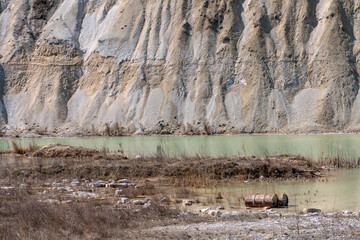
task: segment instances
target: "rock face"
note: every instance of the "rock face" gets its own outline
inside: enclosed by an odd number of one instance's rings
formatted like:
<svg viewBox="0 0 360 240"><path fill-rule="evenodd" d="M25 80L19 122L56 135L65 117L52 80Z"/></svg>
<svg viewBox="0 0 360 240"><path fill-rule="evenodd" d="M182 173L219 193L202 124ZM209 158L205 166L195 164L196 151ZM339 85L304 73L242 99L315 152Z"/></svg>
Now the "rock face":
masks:
<svg viewBox="0 0 360 240"><path fill-rule="evenodd" d="M0 125L19 129L32 127L76 129L80 131L92 129L116 129L124 133L213 133L319 131L355 131L360 129L359 60L360 42L360 2L356 0L200 0L6 0L0 0Z"/></svg>

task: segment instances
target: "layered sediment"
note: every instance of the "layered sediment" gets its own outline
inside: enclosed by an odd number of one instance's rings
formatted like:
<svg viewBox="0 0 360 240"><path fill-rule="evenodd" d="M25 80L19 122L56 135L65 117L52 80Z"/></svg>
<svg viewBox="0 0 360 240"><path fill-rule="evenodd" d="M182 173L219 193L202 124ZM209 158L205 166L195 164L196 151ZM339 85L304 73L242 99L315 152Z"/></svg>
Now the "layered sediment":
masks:
<svg viewBox="0 0 360 240"><path fill-rule="evenodd" d="M360 38L360 2L353 0L297 0L291 1L269 0L206 0L202 1L186 0L107 0L103 1L89 0L0 0L0 125L10 129L42 129L58 131L96 132L101 129L118 134L225 133L355 131L360 129L359 62Z"/></svg>

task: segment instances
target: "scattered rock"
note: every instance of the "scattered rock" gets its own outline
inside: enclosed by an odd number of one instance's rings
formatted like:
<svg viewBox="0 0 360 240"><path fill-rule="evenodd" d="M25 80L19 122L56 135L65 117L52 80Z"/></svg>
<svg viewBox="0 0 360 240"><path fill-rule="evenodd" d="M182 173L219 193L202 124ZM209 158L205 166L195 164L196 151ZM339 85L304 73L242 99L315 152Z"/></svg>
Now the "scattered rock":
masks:
<svg viewBox="0 0 360 240"><path fill-rule="evenodd" d="M122 190L115 190L115 195L123 195L124 193L124 191Z"/></svg>
<svg viewBox="0 0 360 240"><path fill-rule="evenodd" d="M223 206L218 206L217 209L220 210L224 210L226 208Z"/></svg>
<svg viewBox="0 0 360 240"><path fill-rule="evenodd" d="M162 203L170 203L171 201L168 197L164 197L159 201Z"/></svg>
<svg viewBox="0 0 360 240"><path fill-rule="evenodd" d="M47 199L43 201L39 200L42 202L51 203L60 203L60 201L56 199Z"/></svg>
<svg viewBox="0 0 360 240"><path fill-rule="evenodd" d="M151 201L146 202L143 206L143 208L148 208L152 206L152 205Z"/></svg>
<svg viewBox="0 0 360 240"><path fill-rule="evenodd" d="M354 213L351 211L347 210L343 210L342 213L346 215L351 215Z"/></svg>
<svg viewBox="0 0 360 240"><path fill-rule="evenodd" d="M106 184L103 182L96 182L94 183L90 183L89 186L92 187L106 187Z"/></svg>
<svg viewBox="0 0 360 240"><path fill-rule="evenodd" d="M184 201L183 204L185 206L191 206L192 204L192 202L190 202Z"/></svg>
<svg viewBox="0 0 360 240"><path fill-rule="evenodd" d="M242 216L247 215L246 213L237 211L229 211L231 212L226 212L222 213L223 218L224 217L229 216Z"/></svg>
<svg viewBox="0 0 360 240"><path fill-rule="evenodd" d="M126 179L120 179L122 180L118 180L117 183L130 183L130 180Z"/></svg>
<svg viewBox="0 0 360 240"><path fill-rule="evenodd" d="M124 204L129 202L131 201L127 198L124 197L120 199L119 203Z"/></svg>
<svg viewBox="0 0 360 240"><path fill-rule="evenodd" d="M187 199L183 200L183 205L185 206L189 206L197 202L196 200L190 199Z"/></svg>
<svg viewBox="0 0 360 240"><path fill-rule="evenodd" d="M141 159L143 157L141 155L137 155L136 154L135 159Z"/></svg>
<svg viewBox="0 0 360 240"><path fill-rule="evenodd" d="M142 205L146 204L147 201L143 200L133 200L132 203L134 205Z"/></svg>
<svg viewBox="0 0 360 240"><path fill-rule="evenodd" d="M136 187L136 184L134 183L109 183L104 186L109 187L116 188L123 187L127 188L130 187Z"/></svg>
<svg viewBox="0 0 360 240"><path fill-rule="evenodd" d="M214 217L218 217L222 215L221 211L217 210L211 210L207 213L211 216Z"/></svg>
<svg viewBox="0 0 360 240"><path fill-rule="evenodd" d="M76 197L91 198L100 198L100 195L95 193L84 192L80 191L82 192L74 192L73 191L72 196Z"/></svg>
<svg viewBox="0 0 360 240"><path fill-rule="evenodd" d="M62 186L62 183L54 182L51 184L54 186Z"/></svg>
<svg viewBox="0 0 360 240"><path fill-rule="evenodd" d="M337 213L325 213L324 215L328 217L332 217L340 215Z"/></svg>
<svg viewBox="0 0 360 240"><path fill-rule="evenodd" d="M70 185L75 186L81 186L81 183L78 181L74 181L70 183L72 184Z"/></svg>
<svg viewBox="0 0 360 240"><path fill-rule="evenodd" d="M303 214L310 213L321 213L321 209L311 208L304 208L302 211Z"/></svg>
<svg viewBox="0 0 360 240"><path fill-rule="evenodd" d="M210 211L211 210L213 209L210 208L203 208L205 209L200 209L200 213L206 213Z"/></svg>
<svg viewBox="0 0 360 240"><path fill-rule="evenodd" d="M265 212L268 217L280 217L280 214L272 209L268 209L270 210L266 210Z"/></svg>
<svg viewBox="0 0 360 240"><path fill-rule="evenodd" d="M198 214L192 212L188 210L188 211L180 213L179 215L180 217L193 216L197 216Z"/></svg>

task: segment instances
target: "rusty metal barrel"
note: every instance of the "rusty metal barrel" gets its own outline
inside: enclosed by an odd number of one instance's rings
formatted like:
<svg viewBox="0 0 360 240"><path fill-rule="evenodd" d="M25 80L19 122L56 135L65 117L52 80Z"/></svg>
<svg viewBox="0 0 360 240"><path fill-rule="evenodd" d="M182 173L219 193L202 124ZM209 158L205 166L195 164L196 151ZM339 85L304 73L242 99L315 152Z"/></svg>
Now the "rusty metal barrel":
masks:
<svg viewBox="0 0 360 240"><path fill-rule="evenodd" d="M275 195L277 194L250 194L252 195L247 195L245 198L245 203L246 207L277 207L278 205L278 197Z"/></svg>
<svg viewBox="0 0 360 240"><path fill-rule="evenodd" d="M281 207L287 207L288 205L289 199L288 201L288 196L285 194L276 194L276 195L278 199L278 206Z"/></svg>

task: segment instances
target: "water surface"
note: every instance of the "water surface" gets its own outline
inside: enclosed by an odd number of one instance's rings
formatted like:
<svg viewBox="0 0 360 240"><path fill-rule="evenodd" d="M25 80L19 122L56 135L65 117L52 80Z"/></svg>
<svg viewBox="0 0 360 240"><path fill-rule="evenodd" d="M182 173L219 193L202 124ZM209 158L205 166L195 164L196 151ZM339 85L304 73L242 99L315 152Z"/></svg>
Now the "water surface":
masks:
<svg viewBox="0 0 360 240"><path fill-rule="evenodd" d="M194 188L190 189L195 193L195 198L200 199L203 206L194 206L194 208L203 208L209 206L213 208L222 205L229 211L231 206L236 210L244 210L245 206L243 198L248 194L252 194L261 193L265 194L286 193L289 198L289 208L279 209L280 211L289 212L300 211L305 208L318 208L326 212L339 212L343 210L360 211L360 169L353 169L351 170L342 170L331 172L332 176L311 181L301 181L297 180L289 181L279 181L267 182L253 181L247 182L222 184L213 188ZM220 192L223 200L215 200ZM174 189L173 191L178 191Z"/></svg>
<svg viewBox="0 0 360 240"><path fill-rule="evenodd" d="M77 138L49 138L16 140L24 146L31 144L44 145L50 143L59 143L101 149L107 149L111 151L122 151L129 156L134 156L138 154L147 156L155 154L160 151L170 156L179 156L183 155L192 156L196 155L213 156L255 155L262 155L284 153L288 153L299 154L316 159L328 157L335 157L339 156L351 159L355 159L360 158L360 135L356 134L324 134L322 135L246 135L224 136L170 136L166 137L158 136L111 137ZM11 140L0 140L0 149L11 149Z"/></svg>

